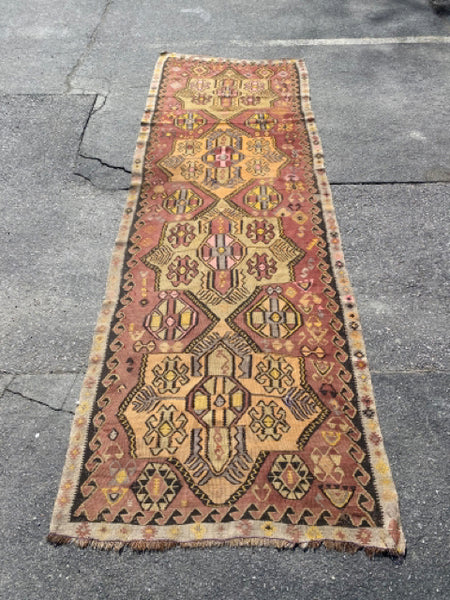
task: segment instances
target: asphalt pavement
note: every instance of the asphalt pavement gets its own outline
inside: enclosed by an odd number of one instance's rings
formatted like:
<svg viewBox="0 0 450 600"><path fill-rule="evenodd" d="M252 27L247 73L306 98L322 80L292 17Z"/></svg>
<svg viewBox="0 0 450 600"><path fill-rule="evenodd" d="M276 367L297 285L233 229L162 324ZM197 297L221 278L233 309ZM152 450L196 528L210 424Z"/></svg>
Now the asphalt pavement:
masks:
<svg viewBox="0 0 450 600"><path fill-rule="evenodd" d="M46 0L2 1L0 36L0 182L2 259L0 263L0 431L0 598L7 600L99 599L174 600L178 599L381 600L388 598L433 600L450 597L448 554L449 425L448 392L450 385L448 334L449 279L448 273L450 38L450 22L445 0L380 0L373 2L330 0L253 0L203 1ZM153 68L160 51L238 58L304 58L310 73L312 103L322 140L349 272L360 310L381 425L398 492L408 551L406 560L369 559L363 554L257 548L174 549L163 553L110 552L49 545L45 540L65 455L71 423L106 282L107 269L129 184L132 156Z"/></svg>

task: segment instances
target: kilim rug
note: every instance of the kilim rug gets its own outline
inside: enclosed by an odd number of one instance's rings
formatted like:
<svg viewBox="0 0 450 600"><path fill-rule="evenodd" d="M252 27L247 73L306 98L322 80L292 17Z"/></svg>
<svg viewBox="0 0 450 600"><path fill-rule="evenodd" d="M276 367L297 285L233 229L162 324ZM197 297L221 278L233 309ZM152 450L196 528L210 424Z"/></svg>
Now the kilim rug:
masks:
<svg viewBox="0 0 450 600"><path fill-rule="evenodd" d="M48 541L106 548L165 549L173 546L252 545L318 547L401 555L405 550L396 494L377 419L360 324L345 265L320 142L310 103L307 71L302 60L245 61L162 54L157 64L135 152L131 188L112 257L107 289L72 430L66 461Z"/></svg>

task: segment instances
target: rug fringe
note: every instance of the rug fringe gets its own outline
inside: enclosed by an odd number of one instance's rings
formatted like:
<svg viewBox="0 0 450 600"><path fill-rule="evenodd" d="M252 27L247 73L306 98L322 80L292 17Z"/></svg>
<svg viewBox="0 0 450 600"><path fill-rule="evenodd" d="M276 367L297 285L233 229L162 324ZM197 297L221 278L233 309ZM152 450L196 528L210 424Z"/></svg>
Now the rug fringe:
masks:
<svg viewBox="0 0 450 600"><path fill-rule="evenodd" d="M53 533L47 535L47 541L56 546L70 544L83 548L91 547L95 549L121 551L126 547L136 552L157 551L164 551L178 547L187 549L221 547L225 546L232 547L274 547L281 550L300 548L305 551L311 550L316 551L322 546L328 551L337 551L353 555L359 551L363 551L371 560L376 556L382 556L394 558L404 558L405 554L393 549L389 549L373 547L367 547L357 543L331 540L315 540L307 542L296 543L285 540L265 538L235 538L224 540L210 540L183 542L164 540L103 541L89 538L76 538Z"/></svg>

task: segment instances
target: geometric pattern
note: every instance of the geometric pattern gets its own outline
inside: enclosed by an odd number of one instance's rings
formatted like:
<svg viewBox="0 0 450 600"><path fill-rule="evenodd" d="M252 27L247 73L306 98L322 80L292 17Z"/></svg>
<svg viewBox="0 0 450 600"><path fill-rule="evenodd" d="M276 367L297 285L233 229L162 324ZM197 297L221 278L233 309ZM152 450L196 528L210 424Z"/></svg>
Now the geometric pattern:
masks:
<svg viewBox="0 0 450 600"><path fill-rule="evenodd" d="M131 488L135 495L142 509L146 511L160 511L165 510L175 497L181 488L180 482L171 468L166 464L152 463L148 463Z"/></svg>
<svg viewBox="0 0 450 600"><path fill-rule="evenodd" d="M219 123L193 142L182 139L175 141L169 154L157 164L170 178L172 182L184 183L188 182L205 191L221 198L227 197L234 194L258 178L273 179L279 170L288 162L288 158L278 147L275 137L269 135L261 139L254 139L252 135L234 125L230 127L229 123Z"/></svg>
<svg viewBox="0 0 450 600"><path fill-rule="evenodd" d="M249 296L257 284L271 284L280 280L291 281L295 280L295 267L305 254L304 250L294 245L284 232L283 223L280 218L268 217L257 219L242 215L237 222L236 215L231 214L226 202L220 201L214 206L206 209L196 224L180 221L175 224L164 224L157 246L141 258L144 264L155 272L155 290L168 290L175 288L177 292L188 290L195 293L200 300L213 305L226 302L231 307ZM270 321L273 331L277 330L280 337L285 337L300 327L300 316L290 308L289 300L280 298L267 301L279 305L279 322ZM152 316L155 327L159 330L162 317L157 313L169 310L170 299L161 303ZM255 312L255 327L266 337L270 335L270 326L259 323ZM192 317L184 314L185 321L191 323ZM279 288L275 287L270 293L275 297ZM183 329L178 327L177 335L182 335ZM153 327L151 322L145 327ZM278 319L274 312L272 318Z"/></svg>
<svg viewBox="0 0 450 600"><path fill-rule="evenodd" d="M290 426L286 420L286 413L284 409L280 407L274 401L270 401L267 405L262 399L257 403L257 407L254 407L248 412L252 419L250 427L253 432L257 434L258 438L262 441L269 437L277 440L281 439L283 433L289 432Z"/></svg>
<svg viewBox="0 0 450 600"><path fill-rule="evenodd" d="M258 211L269 210L276 208L282 200L281 195L272 186L266 185L260 185L253 188L245 194L244 200L247 205L251 208L258 210Z"/></svg>
<svg viewBox="0 0 450 600"><path fill-rule="evenodd" d="M301 315L289 301L281 295L281 288L268 288L266 293L255 305L250 308L246 314L246 319L248 327L258 335L269 338L286 338L293 334L302 324Z"/></svg>
<svg viewBox="0 0 450 600"><path fill-rule="evenodd" d="M205 338L209 347L193 362L183 361L177 356L148 354L142 364L140 380L119 408L118 416L128 435L131 456L138 459L171 455L182 457L190 478L211 502L225 502L237 493L258 461L260 450L274 450L288 447L294 449L301 448L328 414L328 409L306 384L301 363L303 359L255 354L252 363L247 365L233 350L233 346L224 344L222 339ZM269 369L271 378L278 378L288 384L274 389L273 400L267 401L268 378L260 375ZM227 486L217 487L217 478L226 482Z"/></svg>
<svg viewBox="0 0 450 600"><path fill-rule="evenodd" d="M205 113L215 117L232 117L241 112L245 108L262 109L269 108L277 96L270 88L269 81L263 78L256 81L250 81L236 69L229 67L209 78L205 77L205 73L197 73L187 81L186 86L175 95L186 109L202 109Z"/></svg>
<svg viewBox="0 0 450 600"><path fill-rule="evenodd" d="M70 440L70 446L52 521L50 541L120 549L124 544L139 550L228 543L313 547L322 543L329 547L400 554L405 551L396 497L378 423L356 305L349 283L315 121L310 106L306 69L302 61L237 61L162 54L156 69L136 149L130 192L112 258L109 278Z"/></svg>
<svg viewBox="0 0 450 600"><path fill-rule="evenodd" d="M273 486L283 498L299 500L309 491L313 478L306 465L299 456L288 454L280 454L275 460L268 474L268 479Z"/></svg>
<svg viewBox="0 0 450 600"><path fill-rule="evenodd" d="M190 188L180 188L167 198L164 200L163 205L168 212L177 215L181 215L190 213L201 206L203 202L199 196L194 193Z"/></svg>
<svg viewBox="0 0 450 600"><path fill-rule="evenodd" d="M148 429L144 437L145 443L150 447L153 454L157 455L164 451L172 454L176 452L177 448L187 437L185 427L187 420L184 414L177 415L176 408L172 405L167 406L163 404L160 404L156 415L152 414L146 422Z"/></svg>
<svg viewBox="0 0 450 600"><path fill-rule="evenodd" d="M182 299L177 291L173 291L169 293L161 292L159 296L161 300L158 304L147 316L144 322L144 327L157 338L165 340L179 340L192 330L197 323L197 312Z"/></svg>

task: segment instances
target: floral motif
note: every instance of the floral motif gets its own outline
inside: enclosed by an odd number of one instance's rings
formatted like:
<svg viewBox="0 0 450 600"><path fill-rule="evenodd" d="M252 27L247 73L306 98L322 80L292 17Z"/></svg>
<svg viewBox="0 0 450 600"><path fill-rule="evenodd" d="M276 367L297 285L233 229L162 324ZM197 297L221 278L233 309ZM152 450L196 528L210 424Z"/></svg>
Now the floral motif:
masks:
<svg viewBox="0 0 450 600"><path fill-rule="evenodd" d="M177 286L181 284L190 284L198 274L198 262L189 258L189 256L182 257L176 257L175 261L168 266L167 278L172 281L173 285Z"/></svg>
<svg viewBox="0 0 450 600"><path fill-rule="evenodd" d="M182 246L188 247L195 238L195 230L194 226L187 223L181 223L171 228L167 236L167 240L172 247L175 248Z"/></svg>
<svg viewBox="0 0 450 600"><path fill-rule="evenodd" d="M247 225L246 235L248 239L255 243L260 242L267 244L275 237L274 224L270 223L266 220L255 220Z"/></svg>
<svg viewBox="0 0 450 600"><path fill-rule="evenodd" d="M270 279L275 272L277 271L276 262L273 258L269 258L267 254L259 254L255 253L254 258L247 260L248 273L255 276L255 278L259 281L263 279Z"/></svg>

